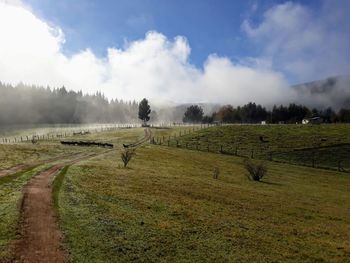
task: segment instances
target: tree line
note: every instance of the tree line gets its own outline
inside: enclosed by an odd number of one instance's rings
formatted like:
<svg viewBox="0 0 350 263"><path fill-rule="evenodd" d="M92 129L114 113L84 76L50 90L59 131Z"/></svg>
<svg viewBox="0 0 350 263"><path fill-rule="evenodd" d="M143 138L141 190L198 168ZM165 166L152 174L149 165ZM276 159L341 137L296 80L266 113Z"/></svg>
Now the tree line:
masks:
<svg viewBox="0 0 350 263"><path fill-rule="evenodd" d="M36 124L73 123L108 123L112 122L125 123L137 122L138 103L134 101L112 100L109 101L102 93L98 92L92 95L84 94L82 92L68 91L65 87L57 88L30 86L22 84L15 86L4 84L0 82L0 125L21 124Z"/></svg>
<svg viewBox="0 0 350 263"><path fill-rule="evenodd" d="M135 101L125 101L116 99L108 100L102 93L98 92L92 95L82 93L82 92L69 91L64 87L60 88L40 87L21 84L16 86L0 83L0 125L25 124L46 124L69 123L137 123L139 117L145 125L150 119L153 123L159 121L181 121L181 115L184 122L200 123L198 122L209 123L216 121L228 123L258 123L262 121L269 123L277 123L281 122L288 123L300 123L303 119L318 116L322 118L324 122L350 122L350 109L341 109L336 112L331 108L321 110L317 109L311 109L305 106L293 104L274 106L270 111L258 104L251 102L242 106L234 107L231 105L227 105L216 108L215 112L205 115L202 107L198 105L180 105L175 107L161 108L151 111L147 100L140 104ZM140 105L147 116L140 116L139 105Z"/></svg>
<svg viewBox="0 0 350 263"><path fill-rule="evenodd" d="M212 123L216 121L226 123L259 123L263 121L267 123L301 123L303 119L319 117L324 123L335 123L337 122L350 123L350 109L341 108L337 113L330 107L321 110L315 108L311 109L303 105L299 105L292 103L287 106L281 105L274 105L272 109L268 111L264 106L251 102L242 106L234 107L231 105L226 105L221 107L216 111L209 115L204 115L203 109L197 105L192 105L187 108L184 114L183 119L184 122L200 123Z"/></svg>

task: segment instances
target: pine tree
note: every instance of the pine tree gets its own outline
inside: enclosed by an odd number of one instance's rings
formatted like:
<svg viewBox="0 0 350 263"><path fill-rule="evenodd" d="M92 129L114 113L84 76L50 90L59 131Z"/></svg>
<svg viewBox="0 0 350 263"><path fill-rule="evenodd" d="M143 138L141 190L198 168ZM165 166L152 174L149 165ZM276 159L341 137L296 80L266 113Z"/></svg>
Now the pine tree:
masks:
<svg viewBox="0 0 350 263"><path fill-rule="evenodd" d="M139 119L143 121L143 126L146 126L148 121L150 120L150 115L151 111L150 106L148 103L148 101L145 97L140 103L139 106L139 110L138 115Z"/></svg>
<svg viewBox="0 0 350 263"><path fill-rule="evenodd" d="M191 106L187 108L185 114L184 112L183 122L185 122L198 123L202 121L203 117L203 110L200 106L196 105L191 105Z"/></svg>

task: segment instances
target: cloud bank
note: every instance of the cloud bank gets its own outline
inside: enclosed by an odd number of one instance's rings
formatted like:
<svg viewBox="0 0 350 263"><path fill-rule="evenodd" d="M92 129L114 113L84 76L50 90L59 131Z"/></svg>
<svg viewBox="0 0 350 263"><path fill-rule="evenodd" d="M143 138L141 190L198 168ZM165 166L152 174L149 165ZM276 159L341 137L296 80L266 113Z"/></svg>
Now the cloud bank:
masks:
<svg viewBox="0 0 350 263"><path fill-rule="evenodd" d="M189 63L191 49L185 37L179 36L174 39L169 39L159 32L148 32L143 39L128 43L122 48L109 47L106 58L98 58L91 50L87 49L69 57L65 55L61 51L65 41L64 34L61 29L50 25L37 17L28 9L20 5L9 4L3 1L0 4L0 33L2 37L0 43L0 78L1 82L15 83L20 81L31 84L46 85L58 87L65 85L68 89L79 90L90 93L100 90L110 98L139 99L146 97L160 101L189 102L193 101L241 104L251 100L262 103L271 103L280 99L288 85L281 74L267 69L249 67L234 63L227 58L214 55L210 55L201 69Z"/></svg>
<svg viewBox="0 0 350 263"><path fill-rule="evenodd" d="M330 25L334 23L316 19L310 10L298 4L287 3L273 7L264 13L263 20L255 27L247 20L243 22L242 29L251 40L263 47L263 55L255 58L242 58L240 62L235 62L226 57L221 57L214 54L209 55L202 67L197 67L189 62L191 48L186 38L182 36L170 39L158 32L152 31L147 33L143 39L127 43L122 47L112 47L108 48L106 57L98 57L88 48L68 57L62 51L65 39L63 30L39 18L29 9L19 2L0 0L0 81L15 84L19 82L55 87L65 86L69 89L91 93L101 90L107 97L130 100L134 99L139 100L146 97L156 102L170 101L179 103L194 102L207 102L238 105L252 101L266 105L277 103L298 102L296 93L290 88L283 72L294 74L302 79L307 76L314 76L316 72L321 72L326 76L340 72L338 68L324 66L326 60L344 70L348 70L348 59L341 56L345 52L347 41L343 32L336 32L329 38ZM327 53L326 38L333 51ZM345 41L338 41L342 36Z"/></svg>

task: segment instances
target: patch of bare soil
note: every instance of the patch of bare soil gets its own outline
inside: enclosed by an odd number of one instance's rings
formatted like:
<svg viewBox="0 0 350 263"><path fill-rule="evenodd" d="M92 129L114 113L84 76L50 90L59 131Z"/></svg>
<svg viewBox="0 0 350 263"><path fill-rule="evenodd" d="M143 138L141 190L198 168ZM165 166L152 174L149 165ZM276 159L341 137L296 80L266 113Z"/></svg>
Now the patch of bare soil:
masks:
<svg viewBox="0 0 350 263"><path fill-rule="evenodd" d="M51 184L53 177L63 166L62 164L53 166L49 169L38 174L26 185L23 191L23 198L21 210L21 220L19 230L20 238L14 245L14 258L9 262L26 262L30 263L49 262L66 262L65 252L60 247L61 234L57 225L55 215L53 208L51 189Z"/></svg>
<svg viewBox="0 0 350 263"><path fill-rule="evenodd" d="M48 263L59 263L68 261L64 251L61 246L61 240L62 236L57 223L55 213L53 208L52 191L51 185L55 175L66 165L75 163L79 161L99 155L100 154L91 154L89 155L81 156L75 159L67 162L55 165L50 168L35 175L23 189L23 196L21 210L21 216L19 228L19 236L18 240L14 242L13 249L13 258L8 262L35 263L43 262ZM104 154L108 152L107 150Z"/></svg>
<svg viewBox="0 0 350 263"><path fill-rule="evenodd" d="M70 158L82 154L80 153L76 153L72 155L60 156L37 162L30 164L21 164L8 168L9 169L0 170L0 178L6 176L20 172L24 170L29 169L38 165L43 165L41 164L52 162L63 159L68 158Z"/></svg>
<svg viewBox="0 0 350 263"><path fill-rule="evenodd" d="M12 174L16 173L23 170L31 167L31 165L21 164L14 166L10 168L6 169L0 171L0 177L2 177Z"/></svg>

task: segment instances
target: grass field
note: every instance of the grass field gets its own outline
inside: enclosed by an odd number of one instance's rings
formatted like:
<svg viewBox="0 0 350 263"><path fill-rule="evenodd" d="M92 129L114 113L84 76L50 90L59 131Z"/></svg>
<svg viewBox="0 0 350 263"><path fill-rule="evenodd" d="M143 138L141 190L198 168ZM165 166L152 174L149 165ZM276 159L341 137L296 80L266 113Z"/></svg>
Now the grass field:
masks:
<svg viewBox="0 0 350 263"><path fill-rule="evenodd" d="M272 160L310 166L315 166L320 168L337 169L339 165L346 170L350 172L350 125L346 124L341 124L337 125L235 125L215 127L204 129L198 132L171 139L169 145L198 150L207 151L209 145L209 151L242 156L252 157L258 159Z"/></svg>
<svg viewBox="0 0 350 263"><path fill-rule="evenodd" d="M350 176L346 173L267 161L268 173L261 183L247 180L241 157L148 144L136 149L136 155L127 168L122 168L120 153L123 143L132 142L143 137L144 131L139 128L97 133L74 138L80 139L111 142L116 146L114 151L66 167L54 180L53 197L60 227L64 235L64 246L73 262L283 262L347 262L350 257ZM0 178L0 204L1 208L0 227L0 258L8 253L8 245L15 234L15 228L18 217L18 203L21 197L21 188L34 174L47 166L39 166L31 170L8 177ZM336 126L336 131L320 126L320 132L330 145L337 142L348 143L347 126ZM254 126L249 126L244 133L252 133L247 143L254 144L256 134L262 133L266 140L272 140L276 131L270 131L268 126L254 133ZM208 128L179 138L188 141L195 136L203 137L203 145L206 140L219 140L209 135L215 130L219 135L219 128ZM94 148L60 146L55 150L60 153L100 151ZM180 132L183 128L172 129L152 129L153 136L166 137ZM55 142L42 142L36 150L46 158L48 153L42 154L47 143L47 152L54 151ZM17 147L12 156L20 155L21 150L33 145L2 145L10 153L9 147ZM213 179L213 172L216 167L220 170L219 179ZM221 143L225 143L226 136L222 136ZM302 144L300 150L310 146ZM219 127L227 130L232 127ZM308 134L308 130L299 132Z"/></svg>
<svg viewBox="0 0 350 263"><path fill-rule="evenodd" d="M247 181L239 158L221 156L209 153L189 152L184 150L160 148L152 146L141 149L129 169L120 169L118 158L115 154L110 154L102 160L98 159L74 166L67 171L59 197L60 217L68 246L74 262L161 261L238 261L249 262L294 261L299 262L344 261L350 254L349 176L326 171L316 171L312 169L271 164L269 174L263 184ZM220 167L219 181L212 179L213 167Z"/></svg>

